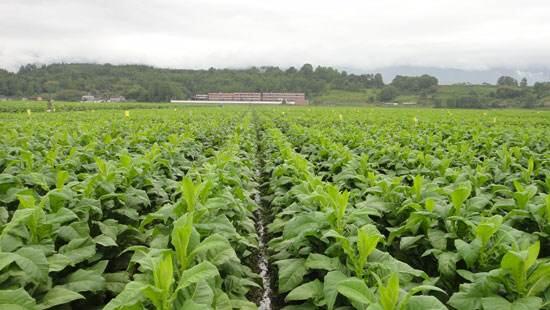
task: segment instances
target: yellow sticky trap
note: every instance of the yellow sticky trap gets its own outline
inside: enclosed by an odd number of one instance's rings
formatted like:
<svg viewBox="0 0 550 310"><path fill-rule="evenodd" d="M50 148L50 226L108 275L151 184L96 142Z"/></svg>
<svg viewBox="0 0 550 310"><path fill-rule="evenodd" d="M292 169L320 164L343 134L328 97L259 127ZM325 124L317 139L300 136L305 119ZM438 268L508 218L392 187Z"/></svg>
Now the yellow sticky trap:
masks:
<svg viewBox="0 0 550 310"><path fill-rule="evenodd" d="M416 116L413 118L414 123L417 124L418 122L418 120Z"/></svg>
<svg viewBox="0 0 550 310"><path fill-rule="evenodd" d="M126 117L130 117L130 113L127 109L124 113L125 118Z"/></svg>
<svg viewBox="0 0 550 310"><path fill-rule="evenodd" d="M341 114L339 114L339 118L341 122L343 119L343 115Z"/></svg>
<svg viewBox="0 0 550 310"><path fill-rule="evenodd" d="M493 119L493 123L496 123L497 120L495 116Z"/></svg>
<svg viewBox="0 0 550 310"><path fill-rule="evenodd" d="M31 110L29 109L26 110L28 116L31 116Z"/></svg>

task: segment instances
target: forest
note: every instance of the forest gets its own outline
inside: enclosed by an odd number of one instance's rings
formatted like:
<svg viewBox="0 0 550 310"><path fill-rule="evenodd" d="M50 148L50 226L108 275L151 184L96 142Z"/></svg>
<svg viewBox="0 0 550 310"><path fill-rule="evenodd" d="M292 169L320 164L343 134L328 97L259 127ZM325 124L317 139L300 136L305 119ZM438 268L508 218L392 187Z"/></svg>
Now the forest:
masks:
<svg viewBox="0 0 550 310"><path fill-rule="evenodd" d="M186 99L198 93L213 92L304 92L312 104L367 104L411 101L421 105L451 108L485 108L516 107L533 108L542 106L550 101L550 81L529 86L526 79L519 81L512 77L503 76L497 80L496 84L472 85L466 84L440 85L436 77L427 75L415 76L397 76L386 82L380 73L364 74L354 74L330 67L305 64L299 68L292 67L284 69L277 67L253 67L246 69L224 69L192 70L164 69L141 65L79 64L59 64L41 65L29 64L21 67L17 72L10 72L0 69L0 98L25 98L39 97L63 101L78 101L84 95L90 94L98 97L123 96L129 100L143 102L165 102L175 98ZM338 93L334 100L326 100L327 96Z"/></svg>

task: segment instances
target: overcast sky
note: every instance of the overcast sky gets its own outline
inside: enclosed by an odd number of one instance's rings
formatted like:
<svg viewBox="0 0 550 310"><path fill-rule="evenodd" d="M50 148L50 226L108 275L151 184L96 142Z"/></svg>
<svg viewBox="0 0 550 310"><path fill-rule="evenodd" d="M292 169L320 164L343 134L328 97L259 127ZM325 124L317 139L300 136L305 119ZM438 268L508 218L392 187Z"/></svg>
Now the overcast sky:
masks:
<svg viewBox="0 0 550 310"><path fill-rule="evenodd" d="M135 63L174 68L240 67L267 65L276 65L284 67L306 63L365 69L399 65L449 67L465 69L484 69L494 67L520 68L537 65L550 66L550 0L414 0L387 0L293 1L233 0L229 1L193 0L0 0L0 68L15 70L22 64L60 62Z"/></svg>

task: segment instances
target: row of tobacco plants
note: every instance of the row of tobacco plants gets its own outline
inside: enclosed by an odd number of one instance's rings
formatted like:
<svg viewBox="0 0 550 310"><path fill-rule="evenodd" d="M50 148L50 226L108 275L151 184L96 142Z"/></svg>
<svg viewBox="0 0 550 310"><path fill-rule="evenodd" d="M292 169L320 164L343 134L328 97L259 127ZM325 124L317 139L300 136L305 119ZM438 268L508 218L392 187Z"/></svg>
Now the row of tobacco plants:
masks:
<svg viewBox="0 0 550 310"><path fill-rule="evenodd" d="M113 110L59 113L0 114L0 298L0 309L257 309L419 309L550 309L550 118L547 112L503 111L441 111L402 109L322 108L216 107L171 108L155 110Z"/></svg>
<svg viewBox="0 0 550 310"><path fill-rule="evenodd" d="M197 110L173 112L165 111L114 111L14 116L14 120L2 124L3 139L0 145L0 309L98 308L115 309L255 309L256 305L246 297L251 289L258 289L260 281L250 267L258 243L253 217L256 204L251 198L255 193L256 133L251 123L251 115L243 110L221 113Z"/></svg>
<svg viewBox="0 0 550 310"><path fill-rule="evenodd" d="M331 113L269 113L266 120L265 152L270 164L265 167L271 177L268 189L274 220L270 226L272 259L278 270L278 288L288 309L344 308L373 309L550 309L550 171L550 126L547 115L524 115L524 121L502 113L495 116L488 113L476 115L471 112L439 112L406 110L386 112L371 110L346 114L337 109Z"/></svg>

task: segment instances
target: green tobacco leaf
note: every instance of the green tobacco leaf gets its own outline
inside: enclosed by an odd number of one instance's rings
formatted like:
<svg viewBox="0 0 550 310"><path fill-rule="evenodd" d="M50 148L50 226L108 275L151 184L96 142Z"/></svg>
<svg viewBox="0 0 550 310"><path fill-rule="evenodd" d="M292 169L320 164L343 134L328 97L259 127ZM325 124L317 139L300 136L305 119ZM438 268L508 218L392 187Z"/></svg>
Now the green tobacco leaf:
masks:
<svg viewBox="0 0 550 310"><path fill-rule="evenodd" d="M425 237L423 235L419 235L417 236L409 237L405 237L401 238L400 243L400 248L401 250L405 250L409 249L414 246L417 241L418 241Z"/></svg>
<svg viewBox="0 0 550 310"><path fill-rule="evenodd" d="M0 289L0 309L13 310L34 310L39 308L36 306L36 302L24 289L20 288L15 290L5 289Z"/></svg>
<svg viewBox="0 0 550 310"><path fill-rule="evenodd" d="M485 246L487 245L490 239L500 227L502 223L503 219L501 215L496 215L490 218L484 219L478 224L475 231L477 239L478 237L482 241L482 245Z"/></svg>
<svg viewBox="0 0 550 310"><path fill-rule="evenodd" d="M304 303L306 304L296 305L289 305L282 308L281 310L311 310L320 309L314 305L309 303Z"/></svg>
<svg viewBox="0 0 550 310"><path fill-rule="evenodd" d="M467 243L459 239L455 239L455 246L458 252L467 264L468 268L472 268L476 262L480 253L481 247L482 247L481 242L477 239L471 243Z"/></svg>
<svg viewBox="0 0 550 310"><path fill-rule="evenodd" d="M535 296L545 291L547 291L550 287L550 263L546 263L538 266L533 272L529 275L528 280L529 289L528 296Z"/></svg>
<svg viewBox="0 0 550 310"><path fill-rule="evenodd" d="M482 302L483 308L485 310L510 310L512 309L512 305L509 301L504 298L499 296L494 296L496 297L489 297L483 298Z"/></svg>
<svg viewBox="0 0 550 310"><path fill-rule="evenodd" d="M219 289L217 289L214 298L213 305L214 309L227 310L232 310L232 305L231 301L226 293Z"/></svg>
<svg viewBox="0 0 550 310"><path fill-rule="evenodd" d="M336 299L338 294L337 287L338 283L348 278L346 275L339 271L333 271L326 274L324 278L324 283L323 292L327 306L327 310L333 310Z"/></svg>
<svg viewBox="0 0 550 310"><path fill-rule="evenodd" d="M445 310L448 308L436 298L432 296L412 296L409 300L405 308L407 310Z"/></svg>
<svg viewBox="0 0 550 310"><path fill-rule="evenodd" d="M233 248L229 242L226 238L218 234L213 234L205 239L197 246L192 251L189 256L192 258L199 256L201 257L203 256L212 263L217 266L230 261L239 261L239 260Z"/></svg>
<svg viewBox="0 0 550 310"><path fill-rule="evenodd" d="M124 271L120 272L112 273L104 273L103 276L105 280L105 289L116 294L118 294L123 291L124 288L129 281L129 276L128 272Z"/></svg>
<svg viewBox="0 0 550 310"><path fill-rule="evenodd" d="M301 236L313 233L319 230L322 225L325 216L320 212L313 212L311 213L298 215L287 222L284 227L283 236L284 239L289 239L293 238L297 236Z"/></svg>
<svg viewBox="0 0 550 310"><path fill-rule="evenodd" d="M204 281L199 281L196 285L192 294L193 301L199 304L208 305L212 305L214 301L215 297L215 293L208 283Z"/></svg>
<svg viewBox="0 0 550 310"><path fill-rule="evenodd" d="M541 309L543 304L543 300L541 298L535 297L525 297L517 300L513 302L511 310L526 310L537 309Z"/></svg>
<svg viewBox="0 0 550 310"><path fill-rule="evenodd" d="M123 291L119 294L106 305L103 309L104 310L131 309L129 308L133 306L139 304L144 300L144 296L142 292L147 285L145 283L139 282L134 281L129 283L124 287Z"/></svg>
<svg viewBox="0 0 550 310"><path fill-rule="evenodd" d="M94 256L96 252L95 244L92 239L88 237L89 238L80 238L71 240L68 244L65 245L60 248L59 253L64 255L70 259L73 265L81 262Z"/></svg>
<svg viewBox="0 0 550 310"><path fill-rule="evenodd" d="M60 286L56 286L49 290L40 302L39 307L41 309L47 309L58 305L62 305L79 299L83 299L85 297L73 291Z"/></svg>
<svg viewBox="0 0 550 310"><path fill-rule="evenodd" d="M397 273L392 273L386 285L387 286L379 286L380 303L385 310L393 310L396 306L398 302L399 296L399 278Z"/></svg>
<svg viewBox="0 0 550 310"><path fill-rule="evenodd" d="M307 271L305 264L305 259L300 258L298 259L289 259L277 261L279 281L279 292L282 293L287 292L293 289L303 282L303 278Z"/></svg>
<svg viewBox="0 0 550 310"><path fill-rule="evenodd" d="M471 191L471 185L468 183L461 185L457 188L451 193L451 201L453 206L455 210L455 214L460 214L461 210L462 207L464 203L470 195Z"/></svg>
<svg viewBox="0 0 550 310"><path fill-rule="evenodd" d="M176 257L182 269L187 268L188 264L188 248L192 232L193 226L193 213L187 213L182 216L175 222L172 231L171 237L171 241L176 251Z"/></svg>
<svg viewBox="0 0 550 310"><path fill-rule="evenodd" d="M308 257L305 264L308 269L319 269L329 271L337 270L341 267L341 263L339 262L338 258L333 258L320 254L315 253L311 253Z"/></svg>
<svg viewBox="0 0 550 310"><path fill-rule="evenodd" d="M338 292L346 297L352 301L367 305L376 301L376 299L374 295L369 289L363 280L353 277L341 281L338 283L337 288Z"/></svg>
<svg viewBox="0 0 550 310"><path fill-rule="evenodd" d="M357 244L359 255L359 259L362 268L366 262L368 257L374 250L382 237L382 236L378 231L374 225L366 225L358 230L357 237Z"/></svg>
<svg viewBox="0 0 550 310"><path fill-rule="evenodd" d="M427 235L428 233L428 238L432 246L436 249L442 250L446 250L447 246L447 240L444 232L440 230L434 229L429 229Z"/></svg>
<svg viewBox="0 0 550 310"><path fill-rule="evenodd" d="M181 309L184 310L209 310L212 308L208 306L208 305L196 303L195 301L191 300L186 300L184 304L182 305Z"/></svg>
<svg viewBox="0 0 550 310"><path fill-rule="evenodd" d="M218 269L214 265L207 261L205 261L182 272L176 291L183 289L192 284L211 278L215 277L219 275Z"/></svg>
<svg viewBox="0 0 550 310"><path fill-rule="evenodd" d="M309 282L303 284L295 288L287 294L284 301L297 301L311 299L315 299L321 297L323 294L323 285L317 278L316 280Z"/></svg>
<svg viewBox="0 0 550 310"><path fill-rule="evenodd" d="M99 244L105 247L111 247L117 246L117 243L111 237L104 234L102 234L100 235L93 238L95 239L93 239L96 244Z"/></svg>
<svg viewBox="0 0 550 310"><path fill-rule="evenodd" d="M36 283L46 283L48 279L48 262L42 251L33 248L25 247L26 248L21 248L14 253L0 253L0 263L5 265L9 260L9 259L17 265L30 279Z"/></svg>
<svg viewBox="0 0 550 310"><path fill-rule="evenodd" d="M153 269L153 278L155 287L161 290L162 297L167 297L167 295L171 290L172 285L174 281L174 273L172 256L172 252L163 252L161 257L156 262Z"/></svg>
<svg viewBox="0 0 550 310"><path fill-rule="evenodd" d="M453 277L455 273L456 267L456 262L458 261L458 257L457 253L449 252L443 252L445 253L441 253L438 257L438 269L441 274L447 277Z"/></svg>
<svg viewBox="0 0 550 310"><path fill-rule="evenodd" d="M86 291L97 292L105 289L105 279L100 275L102 274L92 270L88 270L80 269L67 276L63 282L63 287L72 291L77 292L88 292Z"/></svg>
<svg viewBox="0 0 550 310"><path fill-rule="evenodd" d="M52 254L54 255L47 257L49 268L49 272L55 272L63 270L67 266L71 265L71 259L61 254Z"/></svg>

